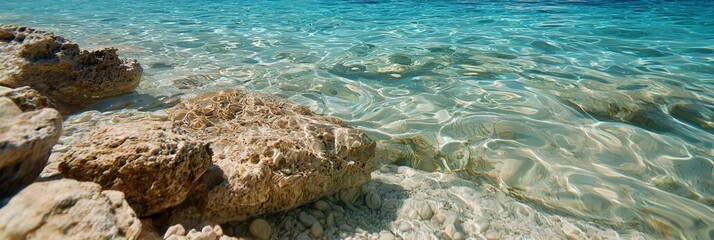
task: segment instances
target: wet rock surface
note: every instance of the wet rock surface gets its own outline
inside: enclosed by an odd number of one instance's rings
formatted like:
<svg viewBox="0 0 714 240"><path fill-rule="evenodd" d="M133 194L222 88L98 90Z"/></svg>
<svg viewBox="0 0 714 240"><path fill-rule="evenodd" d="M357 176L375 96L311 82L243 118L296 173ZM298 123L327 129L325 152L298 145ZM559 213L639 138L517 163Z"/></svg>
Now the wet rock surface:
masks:
<svg viewBox="0 0 714 240"><path fill-rule="evenodd" d="M24 113L8 98L0 97L0 197L9 195L33 182L45 166L51 150L61 134L61 117L55 109L43 109Z"/></svg>
<svg viewBox="0 0 714 240"><path fill-rule="evenodd" d="M82 182L66 179L54 181L35 183L27 187L10 200L8 204L0 209L0 239L14 240L19 239L136 239L141 231L141 222L124 199L124 194L117 191L102 191L100 186L94 183Z"/></svg>
<svg viewBox="0 0 714 240"><path fill-rule="evenodd" d="M62 37L47 32L26 27L0 25L0 59L0 68L5 69L0 76L0 85L13 88L28 86L64 105L81 106L89 104L100 99L128 93L133 91L138 85L143 70L137 62L120 59L116 53L116 49L110 48L94 51L80 50L79 46Z"/></svg>
<svg viewBox="0 0 714 240"><path fill-rule="evenodd" d="M219 223L235 220L244 220L250 217L290 209L344 189L360 186L368 181L374 164L370 159L374 154L375 144L360 131L346 126L337 119L318 116L305 107L267 96L234 90L226 90L216 93L202 95L185 101L169 111L170 119L189 134L197 138L212 142L214 168L208 170L203 180L203 185L193 193L194 198L183 208L173 213L173 222L186 220L199 221L208 220Z"/></svg>
<svg viewBox="0 0 714 240"><path fill-rule="evenodd" d="M211 152L208 143L198 141L188 136L181 135L167 122L145 120L129 123L125 123L102 127L89 133L66 153L60 161L59 169L64 176L84 181L90 181L98 183L106 189L116 190L124 192L128 201L140 217L157 213L179 204L185 199L193 185L206 170L211 163Z"/></svg>

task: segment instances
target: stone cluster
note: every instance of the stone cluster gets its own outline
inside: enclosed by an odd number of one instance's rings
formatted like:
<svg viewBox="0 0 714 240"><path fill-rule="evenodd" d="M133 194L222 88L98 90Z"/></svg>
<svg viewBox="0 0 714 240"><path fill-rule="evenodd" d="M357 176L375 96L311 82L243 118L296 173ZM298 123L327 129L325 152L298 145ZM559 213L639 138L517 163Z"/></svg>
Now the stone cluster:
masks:
<svg viewBox="0 0 714 240"><path fill-rule="evenodd" d="M52 238L75 239L156 239L163 235L167 239L235 239L225 234L219 224L243 220L291 209L335 193L346 204L354 203L362 186L367 183L376 165L373 161L375 145L362 131L349 127L337 119L319 116L307 108L274 97L235 90L206 93L185 100L168 111L167 118L140 117L92 128L87 133L71 128L63 134L75 135L76 140L48 163L53 148L62 134L62 113L68 113L101 99L132 92L138 85L142 70L138 62L119 59L114 48L91 52L80 50L76 44L51 33L25 27L0 26L0 65L5 69L0 76L0 219L0 239ZM264 220L253 220L251 234L258 239L271 239L271 226ZM310 236L322 237L326 229L313 218ZM58 174L36 180L44 167L54 165Z"/></svg>

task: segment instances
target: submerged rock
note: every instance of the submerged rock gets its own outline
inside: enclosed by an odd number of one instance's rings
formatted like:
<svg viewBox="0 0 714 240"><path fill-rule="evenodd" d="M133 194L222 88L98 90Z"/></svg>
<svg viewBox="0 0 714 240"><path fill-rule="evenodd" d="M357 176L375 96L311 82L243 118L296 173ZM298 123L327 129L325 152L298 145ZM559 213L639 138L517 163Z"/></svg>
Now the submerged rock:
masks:
<svg viewBox="0 0 714 240"><path fill-rule="evenodd" d="M138 85L143 70L137 61L127 61L120 59L116 53L117 49L109 48L90 52L85 50L80 50L78 45L52 33L25 27L2 25L0 31L0 67L5 69L0 76L0 85L15 88L28 86L49 97L65 105L86 105L100 99L132 92Z"/></svg>
<svg viewBox="0 0 714 240"><path fill-rule="evenodd" d="M180 135L168 122L154 121L139 121L130 123L124 123L102 127L87 134L81 142L73 146L63 157L58 168L64 176L84 181L90 181L98 183L106 189L116 190L124 192L128 201L140 217L157 213L181 203L189 193L190 189L207 169L211 162L212 153L207 143L197 141L188 136Z"/></svg>
<svg viewBox="0 0 714 240"><path fill-rule="evenodd" d="M29 186L12 198L7 205L0 210L0 239L14 240L18 239L136 239L141 231L141 223L124 199L122 192L112 191L102 191L100 186L93 183L83 182L67 179L54 181L35 183Z"/></svg>
<svg viewBox="0 0 714 240"><path fill-rule="evenodd" d="M46 164L52 148L58 140L61 132L61 117L55 109L45 109L22 113L20 109L8 98L0 97L0 197L8 195L28 185L35 180Z"/></svg>
<svg viewBox="0 0 714 240"><path fill-rule="evenodd" d="M172 222L193 221L210 221L219 223L244 220L254 216L286 210L308 203L343 189L361 186L368 181L375 164L370 160L374 155L375 144L365 136L362 131L348 127L337 119L319 116L304 107L266 96L234 90L226 90L216 93L203 95L183 102L170 111L170 118L186 133L200 139L212 142L214 168L209 170L203 178L203 185L192 194L194 198L181 208L173 212Z"/></svg>

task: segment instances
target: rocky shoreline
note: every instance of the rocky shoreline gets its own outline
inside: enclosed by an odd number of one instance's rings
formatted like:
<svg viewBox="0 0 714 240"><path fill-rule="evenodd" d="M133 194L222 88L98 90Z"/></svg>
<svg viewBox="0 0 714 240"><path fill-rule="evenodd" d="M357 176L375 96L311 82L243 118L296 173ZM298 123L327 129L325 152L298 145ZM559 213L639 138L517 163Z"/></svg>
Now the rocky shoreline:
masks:
<svg viewBox="0 0 714 240"><path fill-rule="evenodd" d="M0 239L232 239L530 239L651 239L638 231L616 232L594 223L545 212L537 206L519 202L509 195L509 190L492 181L467 181L450 174L425 172L394 164L404 157L398 147L372 141L360 130L350 127L338 119L317 115L307 108L275 97L232 89L186 96L176 106L151 112L124 109L111 112L80 111L83 107L102 99L130 93L138 86L142 70L139 63L118 58L115 48L90 52L63 38L50 33L25 27L0 26L0 65L4 69L0 78L0 222Z"/></svg>

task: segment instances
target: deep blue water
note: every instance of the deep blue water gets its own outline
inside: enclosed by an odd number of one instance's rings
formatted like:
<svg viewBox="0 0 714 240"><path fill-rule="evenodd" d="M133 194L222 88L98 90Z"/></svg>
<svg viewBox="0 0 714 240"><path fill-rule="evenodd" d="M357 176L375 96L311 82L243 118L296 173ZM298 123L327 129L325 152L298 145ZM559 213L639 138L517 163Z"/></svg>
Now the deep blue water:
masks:
<svg viewBox="0 0 714 240"><path fill-rule="evenodd" d="M51 30L88 48L119 47L121 56L138 59L146 70L138 94L104 103L99 109L117 106L144 108L135 100L145 96L166 100L187 93L235 87L277 94L331 116L338 117L368 132L373 139L410 138L422 143L419 147L436 149L437 156L415 158L403 164L426 170L452 172L466 170L494 174L506 185L517 188L567 214L622 229L636 229L664 238L714 239L714 1L258 1L25 1L5 0L0 3L0 24L16 24Z"/></svg>

